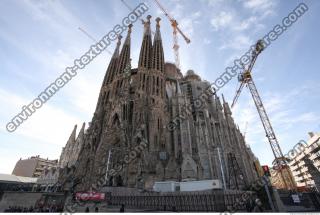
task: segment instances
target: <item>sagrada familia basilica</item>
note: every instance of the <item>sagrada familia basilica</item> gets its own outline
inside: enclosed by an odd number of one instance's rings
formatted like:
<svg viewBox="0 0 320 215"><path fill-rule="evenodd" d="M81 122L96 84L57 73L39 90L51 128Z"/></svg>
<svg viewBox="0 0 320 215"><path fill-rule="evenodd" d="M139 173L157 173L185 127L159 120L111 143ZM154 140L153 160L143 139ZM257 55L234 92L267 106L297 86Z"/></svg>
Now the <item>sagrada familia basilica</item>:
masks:
<svg viewBox="0 0 320 215"><path fill-rule="evenodd" d="M164 53L160 30L160 18L155 19L156 23L156 29L153 36L151 30L151 16L148 16L144 26L143 38L137 68L131 68L131 36L132 26L129 27L121 49L121 36L120 36L103 80L95 111L92 120L86 130L84 123L77 137L75 127L61 155L59 165L61 173L59 179L62 184L67 181L66 175L72 175L74 189L80 191L90 190L92 185L103 186L141 187L150 190L156 181L168 181L219 180L225 189L243 189L257 179L258 175L255 166L256 158L245 142L244 138L233 119L229 104L222 99L212 90L203 97L203 92L210 90L210 83L202 79L194 71L188 70L184 76L174 64L165 62ZM95 183L103 178L105 183ZM202 96L200 105L195 103Z"/></svg>

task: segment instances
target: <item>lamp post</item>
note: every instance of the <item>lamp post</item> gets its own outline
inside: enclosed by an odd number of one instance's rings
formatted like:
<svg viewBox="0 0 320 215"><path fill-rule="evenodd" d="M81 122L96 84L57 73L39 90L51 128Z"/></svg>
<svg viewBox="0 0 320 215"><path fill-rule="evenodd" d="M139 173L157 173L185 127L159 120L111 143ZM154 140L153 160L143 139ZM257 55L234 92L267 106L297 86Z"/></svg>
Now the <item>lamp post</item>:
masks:
<svg viewBox="0 0 320 215"><path fill-rule="evenodd" d="M168 157L168 153L165 151L160 151L159 154L159 158L163 166L164 171L163 176L163 182L165 179L165 168L167 163Z"/></svg>

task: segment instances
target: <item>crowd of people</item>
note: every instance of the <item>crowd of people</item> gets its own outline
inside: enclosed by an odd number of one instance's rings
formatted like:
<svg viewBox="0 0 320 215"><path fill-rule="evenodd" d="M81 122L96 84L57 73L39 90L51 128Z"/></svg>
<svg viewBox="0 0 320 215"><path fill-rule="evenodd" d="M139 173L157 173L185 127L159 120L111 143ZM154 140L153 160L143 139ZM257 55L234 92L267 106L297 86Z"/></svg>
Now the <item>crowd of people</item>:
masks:
<svg viewBox="0 0 320 215"><path fill-rule="evenodd" d="M38 207L34 207L14 206L10 206L3 212L52 212L50 213L59 212L63 212L63 207L59 206L48 206Z"/></svg>
<svg viewBox="0 0 320 215"><path fill-rule="evenodd" d="M261 201L259 198L256 198L253 202L253 199L249 199L246 204L246 208L247 212L262 212L264 211L262 202Z"/></svg>

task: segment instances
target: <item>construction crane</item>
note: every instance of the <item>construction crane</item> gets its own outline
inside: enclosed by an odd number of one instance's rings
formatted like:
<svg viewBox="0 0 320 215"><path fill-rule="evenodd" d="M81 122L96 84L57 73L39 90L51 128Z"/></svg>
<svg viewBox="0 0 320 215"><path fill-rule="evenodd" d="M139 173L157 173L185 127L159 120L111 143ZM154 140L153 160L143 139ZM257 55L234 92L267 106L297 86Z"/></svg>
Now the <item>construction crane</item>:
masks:
<svg viewBox="0 0 320 215"><path fill-rule="evenodd" d="M79 30L83 33L94 42L97 43L98 43L98 41L86 31L82 28L80 27L78 27L78 31ZM107 48L106 50L111 56L112 54Z"/></svg>
<svg viewBox="0 0 320 215"><path fill-rule="evenodd" d="M175 64L178 69L180 69L180 64L179 51L178 38L177 33L178 33L183 37L187 44L188 44L191 42L189 38L182 32L178 26L178 22L168 13L160 3L159 0L154 0L160 9L169 20L171 23L172 28L173 26L173 47L175 60Z"/></svg>
<svg viewBox="0 0 320 215"><path fill-rule="evenodd" d="M287 163L287 161L282 152L274 131L259 94L252 78L251 72L255 62L258 56L264 49L263 41L259 39L255 46L255 48L252 52L251 60L247 68L243 64L244 71L239 74L238 79L240 85L233 100L231 107L233 107L237 101L244 86L248 87L250 91L262 123L267 137L271 147L273 154L275 158L274 163L275 161L276 168L279 172L283 181L284 187L290 190L296 188L292 176L291 172Z"/></svg>
<svg viewBox="0 0 320 215"><path fill-rule="evenodd" d="M133 8L128 4L124 1L126 0L121 0L122 3L127 7L129 11L133 11L134 12ZM140 19L143 25L145 22L142 18L141 18ZM156 34L155 33L155 32L151 30L152 35ZM137 13L136 15L138 16Z"/></svg>

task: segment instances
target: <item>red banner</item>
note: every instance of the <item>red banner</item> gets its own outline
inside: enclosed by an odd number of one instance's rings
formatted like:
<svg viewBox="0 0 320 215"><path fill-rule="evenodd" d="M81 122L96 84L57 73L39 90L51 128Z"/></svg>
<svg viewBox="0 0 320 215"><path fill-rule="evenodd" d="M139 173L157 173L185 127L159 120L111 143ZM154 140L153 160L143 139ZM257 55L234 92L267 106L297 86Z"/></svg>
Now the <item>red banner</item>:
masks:
<svg viewBox="0 0 320 215"><path fill-rule="evenodd" d="M104 200L105 198L105 193L88 192L77 192L76 195L75 194L77 200L87 201L89 200L93 200L95 201L100 200Z"/></svg>

